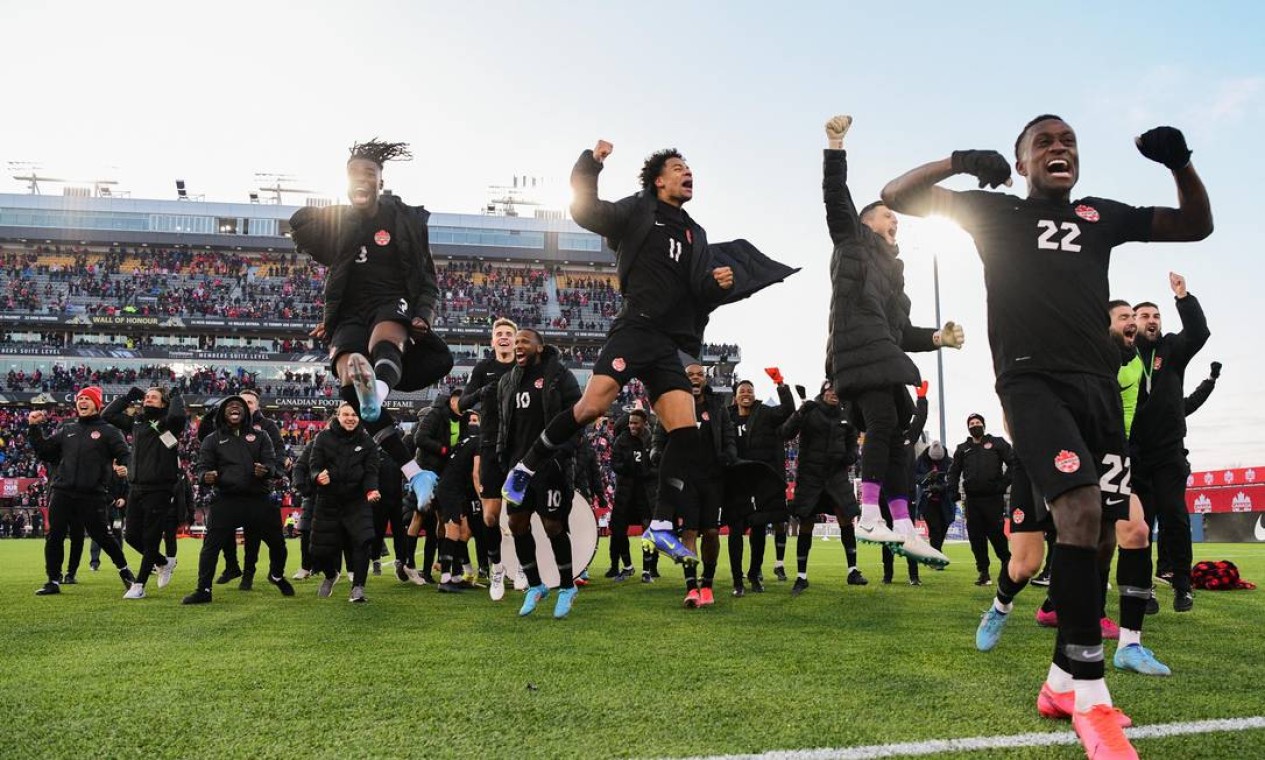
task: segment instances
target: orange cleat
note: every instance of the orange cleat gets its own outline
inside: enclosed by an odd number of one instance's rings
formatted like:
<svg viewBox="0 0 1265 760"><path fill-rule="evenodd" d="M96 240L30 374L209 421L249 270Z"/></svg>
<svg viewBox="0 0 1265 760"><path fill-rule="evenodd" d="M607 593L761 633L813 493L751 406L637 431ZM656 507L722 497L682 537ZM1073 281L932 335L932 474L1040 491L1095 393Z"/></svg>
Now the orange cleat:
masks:
<svg viewBox="0 0 1265 760"><path fill-rule="evenodd" d="M1071 719L1075 711L1075 691L1057 692L1050 688L1049 683L1043 683L1037 702L1038 711L1042 718L1061 720ZM1126 728L1132 725L1131 719L1118 708L1110 708L1116 715L1120 728Z"/></svg>
<svg viewBox="0 0 1265 760"><path fill-rule="evenodd" d="M699 607L701 602L701 597L700 592L696 589L691 589L687 594L684 601L684 606L689 609L693 609Z"/></svg>
<svg viewBox="0 0 1265 760"><path fill-rule="evenodd" d="M699 606L709 606L714 605L715 601L712 587L705 587L700 590Z"/></svg>
<svg viewBox="0 0 1265 760"><path fill-rule="evenodd" d="M1120 710L1106 705L1097 705L1085 712L1075 712L1072 717L1073 726L1090 760L1137 760L1138 755L1125 734L1119 722Z"/></svg>

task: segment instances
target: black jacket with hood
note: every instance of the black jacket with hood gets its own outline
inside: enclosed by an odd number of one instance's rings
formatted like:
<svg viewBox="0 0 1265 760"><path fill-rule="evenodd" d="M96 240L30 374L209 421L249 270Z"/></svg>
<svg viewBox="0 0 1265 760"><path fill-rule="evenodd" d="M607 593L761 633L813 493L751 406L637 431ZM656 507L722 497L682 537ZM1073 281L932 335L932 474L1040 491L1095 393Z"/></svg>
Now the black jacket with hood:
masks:
<svg viewBox="0 0 1265 760"><path fill-rule="evenodd" d="M728 407L728 412L736 429L745 424L747 431L745 436L736 437L737 453L739 458L768 464L780 472L784 472L786 453L785 442L780 429L795 411L795 402L789 387L783 384L776 386L780 404L774 408L757 401L746 418L741 417L736 403Z"/></svg>
<svg viewBox="0 0 1265 760"><path fill-rule="evenodd" d="M197 482L204 484L203 476L212 470L218 474L214 488L217 498L236 497L251 497L266 500L270 492L269 481L280 475L275 451L270 436L251 427L247 403L239 396L229 396L216 408L214 432L203 439L196 468ZM230 426L224 416L226 402L238 400L246 411L241 424L236 427ZM255 463L263 464L267 471L261 477L254 474Z"/></svg>
<svg viewBox="0 0 1265 760"><path fill-rule="evenodd" d="M144 400L145 390L133 386L126 396L120 396L106 406L102 413L103 419L120 430L132 434L132 453L128 476L129 484L138 489L154 488L171 489L180 475L179 450L179 439L185 430L188 421L182 397L177 393L170 394L167 408L151 409L143 406L135 416L126 413L126 409L133 403ZM171 447L162 441L165 433L170 433Z"/></svg>
<svg viewBox="0 0 1265 760"><path fill-rule="evenodd" d="M40 460L57 465L52 468L51 489L73 495L90 495L105 498L116 477L113 470L114 463L127 464L129 449L122 433L104 421L99 414L64 422L51 436L45 437L42 426L34 425L29 427L28 439Z"/></svg>
<svg viewBox="0 0 1265 760"><path fill-rule="evenodd" d="M1185 415L1184 373L1190 361L1209 339L1210 333L1204 313L1198 301L1192 294L1174 301L1183 326L1182 332L1163 334L1157 342L1149 343L1139 331L1135 344L1143 364L1144 374L1130 436L1132 447L1143 464L1156 465L1184 462L1184 441L1187 431Z"/></svg>
<svg viewBox="0 0 1265 760"><path fill-rule="evenodd" d="M1010 486L1015 457L1013 449L1005 439L985 434L978 443L969 437L959 445L954 452L949 473L949 490L955 496L959 491L959 482L966 497L1002 496Z"/></svg>

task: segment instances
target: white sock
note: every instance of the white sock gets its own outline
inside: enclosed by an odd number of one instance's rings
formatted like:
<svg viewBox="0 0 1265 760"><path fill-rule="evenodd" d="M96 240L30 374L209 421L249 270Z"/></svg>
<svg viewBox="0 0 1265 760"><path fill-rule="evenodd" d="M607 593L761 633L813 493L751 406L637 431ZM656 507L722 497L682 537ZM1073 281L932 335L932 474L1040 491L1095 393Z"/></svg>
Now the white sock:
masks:
<svg viewBox="0 0 1265 760"><path fill-rule="evenodd" d="M1064 693L1074 690L1073 679L1070 673L1064 670L1056 664L1051 663L1046 682L1050 686L1051 690L1060 693Z"/></svg>
<svg viewBox="0 0 1265 760"><path fill-rule="evenodd" d="M860 519L861 523L872 526L882 522L880 508L878 504L867 504L861 503L861 515Z"/></svg>
<svg viewBox="0 0 1265 760"><path fill-rule="evenodd" d="M504 572L504 568L502 563L495 563L493 566L493 572Z"/></svg>
<svg viewBox="0 0 1265 760"><path fill-rule="evenodd" d="M463 563L463 572L466 574L473 574L473 568L472 564L468 563Z"/></svg>
<svg viewBox="0 0 1265 760"><path fill-rule="evenodd" d="M450 572L443 572L441 576L441 583L445 584L450 582L452 578Z"/></svg>
<svg viewBox="0 0 1265 760"><path fill-rule="evenodd" d="M848 570L849 574L854 573L852 572L857 572L858 568L855 566L849 566Z"/></svg>
<svg viewBox="0 0 1265 760"><path fill-rule="evenodd" d="M418 463L414 460L410 460L401 466L401 471L405 477L407 479L411 481L414 476L422 472L422 469Z"/></svg>
<svg viewBox="0 0 1265 760"><path fill-rule="evenodd" d="M806 580L807 578L807 573L805 572L803 573L798 573L796 578Z"/></svg>
<svg viewBox="0 0 1265 760"><path fill-rule="evenodd" d="M784 568L785 564L784 561L775 561L774 566L776 568Z"/></svg>
<svg viewBox="0 0 1265 760"><path fill-rule="evenodd" d="M893 529L895 532L903 536L911 536L915 534L915 529L912 520L909 518L903 518L894 520Z"/></svg>
<svg viewBox="0 0 1265 760"><path fill-rule="evenodd" d="M1009 614L1013 609L1013 603L1008 603L1004 604L994 597L993 607L999 612L1003 614Z"/></svg>
<svg viewBox="0 0 1265 760"><path fill-rule="evenodd" d="M670 531L672 528L672 523L668 520L652 520L649 526L650 530L657 531Z"/></svg>
<svg viewBox="0 0 1265 760"><path fill-rule="evenodd" d="M1121 628L1119 633L1118 648L1121 648L1133 644L1141 645L1141 631L1137 631Z"/></svg>
<svg viewBox="0 0 1265 760"><path fill-rule="evenodd" d="M1097 705L1103 704L1111 707L1113 704L1104 679L1100 678L1092 680L1075 680L1073 684L1075 692L1075 708L1077 712L1086 712Z"/></svg>

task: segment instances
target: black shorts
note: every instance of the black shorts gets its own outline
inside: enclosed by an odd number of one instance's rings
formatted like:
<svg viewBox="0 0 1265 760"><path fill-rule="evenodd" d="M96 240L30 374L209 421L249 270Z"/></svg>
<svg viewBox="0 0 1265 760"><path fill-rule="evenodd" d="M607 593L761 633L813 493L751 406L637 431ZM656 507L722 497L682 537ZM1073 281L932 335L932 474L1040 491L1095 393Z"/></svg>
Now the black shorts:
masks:
<svg viewBox="0 0 1265 760"><path fill-rule="evenodd" d="M633 378L640 379L652 403L665 393L673 390L692 391L683 367L691 359L681 352L674 341L664 333L639 325L616 322L600 352L593 369L593 374L611 377L623 387Z"/></svg>
<svg viewBox="0 0 1265 760"><path fill-rule="evenodd" d="M681 509L678 515L683 530L700 531L719 529L722 523L722 515L725 499L724 478L705 476L693 479L690 485L691 497L687 501L688 506Z"/></svg>
<svg viewBox="0 0 1265 760"><path fill-rule="evenodd" d="M1020 462L1016 461L1010 471L1011 481L1011 490L1007 516L1010 533L1018 533L1045 532L1054 529L1054 523L1045 499L1038 494Z"/></svg>
<svg viewBox="0 0 1265 760"><path fill-rule="evenodd" d="M440 518L443 523L460 523L463 518L467 518L472 525L474 514L472 504L481 504L472 490L454 491L438 490L434 501L438 502Z"/></svg>
<svg viewBox="0 0 1265 760"><path fill-rule="evenodd" d="M479 472L481 491L481 498L498 500L502 498L501 490L505 480L506 474L496 459L495 449L480 452Z"/></svg>
<svg viewBox="0 0 1265 760"><path fill-rule="evenodd" d="M1123 411L1118 384L1116 379L1083 373L1024 373L999 381L997 389L1013 440L1015 453L1036 490L1032 498L1034 508L1039 496L1048 504L1072 489L1089 485L1098 486L1101 490L1104 520L1128 519L1130 488L1130 464L1124 432Z"/></svg>
<svg viewBox="0 0 1265 760"><path fill-rule="evenodd" d="M407 327L411 325L411 317L407 300L400 299L395 303L386 303L375 306L371 305L352 307L340 315L336 326L330 338L331 370L337 372L333 365L340 356L352 353L359 353L367 356L369 352L369 341L373 328L378 324L384 322L397 322Z"/></svg>
<svg viewBox="0 0 1265 760"><path fill-rule="evenodd" d="M556 459L548 462L532 477L525 494L522 504L507 503L508 514L535 513L542 517L567 522L574 496L574 486L571 478L566 475L561 464Z"/></svg>

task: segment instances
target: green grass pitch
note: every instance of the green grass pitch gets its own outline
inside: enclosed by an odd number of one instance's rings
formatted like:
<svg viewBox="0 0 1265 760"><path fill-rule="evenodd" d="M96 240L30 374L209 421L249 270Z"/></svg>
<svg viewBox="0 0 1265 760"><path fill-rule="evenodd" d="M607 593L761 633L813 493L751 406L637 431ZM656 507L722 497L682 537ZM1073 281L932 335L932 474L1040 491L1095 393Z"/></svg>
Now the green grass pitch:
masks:
<svg viewBox="0 0 1265 760"><path fill-rule="evenodd" d="M570 620L552 620L552 596L532 618L517 618L518 593L495 605L480 591L452 597L397 582L388 570L368 583L369 605L349 605L345 579L328 601L315 598L315 581L297 582L298 595L286 600L260 578L253 593L217 585L213 605L183 608L178 600L192 589L200 541L183 540L173 585L128 603L113 569L80 570L80 584L53 598L32 595L42 581L42 541L0 540L0 691L6 719L0 733L0 758L652 757L744 753L1068 730L1038 717L1033 703L1048 664L1053 634L1032 621L1043 590L1026 589L999 649L985 655L974 651L972 635L993 590L976 586L967 546L950 545L951 567L944 572L923 571L923 587L907 587L902 563L894 586L882 586L878 549L863 545L860 564L872 583L866 588L845 587L843 554L838 541L815 541L808 592L793 600L788 585L772 580L770 541L767 593L733 600L723 546L714 609L684 611L679 570L671 566L653 586L602 580L606 548L600 545L593 584L581 591ZM1167 680L1107 671L1112 694L1138 725L1264 715L1265 591L1199 592L1192 614L1172 613L1170 591L1160 587L1161 615L1147 618L1144 640L1175 673ZM1265 758L1265 730L1137 741L1142 757ZM1247 580L1265 582L1265 546L1196 544L1196 559L1233 559ZM987 757L1083 758L1079 746L1058 746L990 753ZM291 542L290 572L296 567L297 542Z"/></svg>

